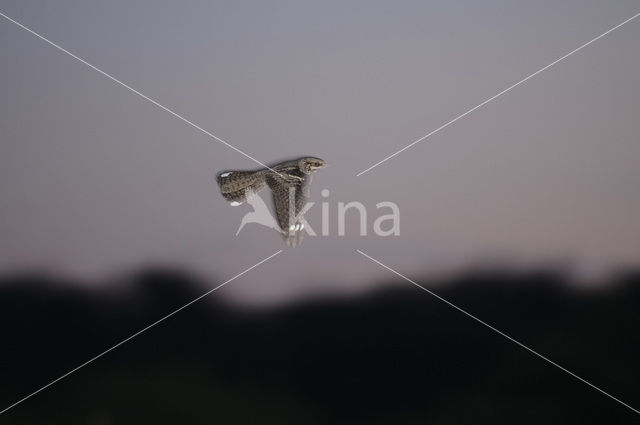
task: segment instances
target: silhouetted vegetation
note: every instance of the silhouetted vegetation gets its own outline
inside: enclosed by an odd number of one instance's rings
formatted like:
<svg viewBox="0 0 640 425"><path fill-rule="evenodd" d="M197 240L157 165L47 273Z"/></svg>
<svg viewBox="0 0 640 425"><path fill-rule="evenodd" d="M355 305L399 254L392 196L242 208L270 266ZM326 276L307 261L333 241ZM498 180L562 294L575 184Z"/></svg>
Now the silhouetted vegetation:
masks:
<svg viewBox="0 0 640 425"><path fill-rule="evenodd" d="M16 424L327 424L409 424L496 423L539 424L556 423L597 424L638 423L640 416L415 287L397 282L361 297L312 299L276 308L248 309L223 303L217 294L203 299L0 416L0 422ZM570 288L558 274L542 272L525 274L491 273L470 274L443 285L428 285L440 295L624 401L640 409L640 335L635 327L640 323L640 274L624 274L603 289L578 291ZM44 276L6 277L0 281L1 348L0 353L0 410L205 292L207 286L184 273L157 270L145 272L109 288L94 289Z"/></svg>

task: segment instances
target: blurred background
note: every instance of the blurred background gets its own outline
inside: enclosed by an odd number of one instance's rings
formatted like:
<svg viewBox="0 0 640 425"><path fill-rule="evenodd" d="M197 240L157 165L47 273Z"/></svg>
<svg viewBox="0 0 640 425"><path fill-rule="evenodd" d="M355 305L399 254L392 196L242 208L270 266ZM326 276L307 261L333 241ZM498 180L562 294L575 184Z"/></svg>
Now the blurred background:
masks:
<svg viewBox="0 0 640 425"><path fill-rule="evenodd" d="M637 414L427 294L403 281L381 281L381 288L355 297L324 296L275 307L243 307L225 302L215 292L1 415L2 423L96 424L253 423L358 424L478 423L565 424L638 423ZM445 282L420 279L430 289L438 288L439 294L636 408L640 399L638 388L640 341L637 325L640 318L640 272L624 274L598 289L569 289L561 275L548 269L520 273L494 271L470 272ZM4 408L203 293L205 282L178 270L149 269L102 289L87 289L85 284L35 275L4 278L0 287L0 317L2 325L2 349L0 353L0 397Z"/></svg>
<svg viewBox="0 0 640 425"><path fill-rule="evenodd" d="M635 414L468 319L354 252L358 248L434 290L638 408L638 341L633 330L640 302L635 286L640 268L640 153L638 112L640 108L640 21L633 21L361 177L356 174L640 11L637 1L499 1L357 2L62 1L2 0L0 11L265 163L303 155L319 156L332 165L314 176L309 224L319 233L322 201L329 203L329 236L307 237L300 248L288 249L273 231L251 223L234 236L248 205L232 208L219 194L214 175L225 169L254 169L256 164L144 100L5 19L0 17L0 282L2 329L0 394L7 405L280 249L286 251L83 371L0 417L13 422L115 423L210 422L220 418L241 423L291 420L312 423L514 422L631 421ZM366 205L368 236L360 236L356 213L347 216L347 236L337 236L338 202L358 201ZM373 235L373 220L389 211L375 209L384 200L400 206L400 236Z"/></svg>

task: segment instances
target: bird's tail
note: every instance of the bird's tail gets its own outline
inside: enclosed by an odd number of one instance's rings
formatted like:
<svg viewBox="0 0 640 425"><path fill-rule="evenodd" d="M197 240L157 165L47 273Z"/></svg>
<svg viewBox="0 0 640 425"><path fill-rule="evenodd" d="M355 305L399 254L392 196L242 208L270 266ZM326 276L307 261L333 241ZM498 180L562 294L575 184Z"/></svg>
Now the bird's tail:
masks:
<svg viewBox="0 0 640 425"><path fill-rule="evenodd" d="M217 181L219 185L222 194L225 199L233 204L237 204L245 202L247 198L261 190L265 185L264 170L256 171L227 171L219 173L217 177Z"/></svg>

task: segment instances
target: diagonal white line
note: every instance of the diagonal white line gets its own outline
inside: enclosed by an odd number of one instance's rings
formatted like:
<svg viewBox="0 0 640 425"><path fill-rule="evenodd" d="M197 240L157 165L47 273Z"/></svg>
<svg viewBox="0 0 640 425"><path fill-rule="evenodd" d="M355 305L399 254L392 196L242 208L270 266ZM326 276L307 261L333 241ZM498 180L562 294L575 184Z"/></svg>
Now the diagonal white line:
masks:
<svg viewBox="0 0 640 425"><path fill-rule="evenodd" d="M4 413L42 391L68 376L89 364L122 345L172 316L222 287L272 258L282 252L282 250L278 250L278 251L217 286L177 309L149 325L123 340L71 370L64 374L37 390L19 400L0 411L0 415Z"/></svg>
<svg viewBox="0 0 640 425"><path fill-rule="evenodd" d="M640 415L640 411L636 409L610 394L584 379L567 369L535 351L527 346L485 322L428 289L391 268L370 256L359 250L355 250L360 254L388 270L445 303L500 335L561 370L617 402Z"/></svg>
<svg viewBox="0 0 640 425"><path fill-rule="evenodd" d="M118 84L122 86L158 107L193 127L208 136L230 148L250 159L256 163L280 175L282 175L263 163L210 132L204 129L181 115L166 107L116 78L67 50L17 21L0 12L1 16L44 41L54 47L82 63Z"/></svg>
<svg viewBox="0 0 640 425"><path fill-rule="evenodd" d="M492 101L539 74L598 40L636 18L640 16L640 12L635 15L596 37L554 61L553 62L505 89L455 118L434 130L418 139L401 149L357 174L358 177L383 163L431 136L435 134L464 117Z"/></svg>

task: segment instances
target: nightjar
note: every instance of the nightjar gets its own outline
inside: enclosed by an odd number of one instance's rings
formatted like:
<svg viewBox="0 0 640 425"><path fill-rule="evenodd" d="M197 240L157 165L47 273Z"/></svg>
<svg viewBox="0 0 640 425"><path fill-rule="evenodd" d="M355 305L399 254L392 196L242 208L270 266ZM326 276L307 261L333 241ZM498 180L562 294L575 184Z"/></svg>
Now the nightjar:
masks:
<svg viewBox="0 0 640 425"><path fill-rule="evenodd" d="M298 159L279 163L267 168L251 171L225 171L218 174L217 181L224 198L234 206L239 205L267 186L271 189L278 224L288 245L295 246L302 241L304 227L300 213L306 204L309 197L309 189L312 173L326 166L325 162L321 159L313 157L303 157Z"/></svg>

